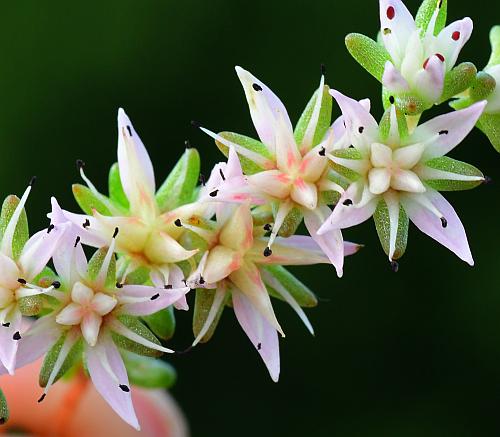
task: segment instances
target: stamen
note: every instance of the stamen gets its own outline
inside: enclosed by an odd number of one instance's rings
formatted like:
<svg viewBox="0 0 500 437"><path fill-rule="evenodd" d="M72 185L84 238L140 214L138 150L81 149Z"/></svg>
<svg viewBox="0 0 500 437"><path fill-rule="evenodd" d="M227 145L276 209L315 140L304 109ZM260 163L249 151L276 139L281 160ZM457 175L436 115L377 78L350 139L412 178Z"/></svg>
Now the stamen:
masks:
<svg viewBox="0 0 500 437"><path fill-rule="evenodd" d="M225 176L222 170L223 169L219 169L219 172L222 179L224 181L226 180Z"/></svg>
<svg viewBox="0 0 500 437"><path fill-rule="evenodd" d="M389 6L386 12L387 14L387 18L390 20L394 19L395 15L395 10L393 6Z"/></svg>
<svg viewBox="0 0 500 437"><path fill-rule="evenodd" d="M130 389L127 385L121 384L120 383L119 388L123 391L128 393L129 391L130 393Z"/></svg>
<svg viewBox="0 0 500 437"><path fill-rule="evenodd" d="M85 162L83 160L79 159L78 160L77 158L76 163L78 170L80 170L85 166Z"/></svg>
<svg viewBox="0 0 500 437"><path fill-rule="evenodd" d="M439 0L438 5L437 6L439 10L442 6L442 1L444 0Z"/></svg>
<svg viewBox="0 0 500 437"><path fill-rule="evenodd" d="M206 179L204 175L202 174L200 174L199 177L199 181L202 186L205 186L206 182Z"/></svg>
<svg viewBox="0 0 500 437"><path fill-rule="evenodd" d="M128 132L130 137L131 137L133 136L132 131L130 125L127 125L126 128Z"/></svg>
<svg viewBox="0 0 500 437"><path fill-rule="evenodd" d="M39 398L37 402L40 403L45 399L46 395L46 393L43 393L40 398Z"/></svg>
<svg viewBox="0 0 500 437"><path fill-rule="evenodd" d="M492 178L488 176L484 176L484 179L483 184L488 185L492 183L493 183L493 179Z"/></svg>
<svg viewBox="0 0 500 437"><path fill-rule="evenodd" d="M322 147L318 153L320 156L324 156L326 155L326 151L325 147Z"/></svg>
<svg viewBox="0 0 500 437"><path fill-rule="evenodd" d="M343 203L344 206L349 206L353 205L353 201L350 199L346 199Z"/></svg>
<svg viewBox="0 0 500 437"><path fill-rule="evenodd" d="M454 33L453 31L452 38L454 41L458 41L460 39L461 35L462 34L458 31L455 31Z"/></svg>
<svg viewBox="0 0 500 437"><path fill-rule="evenodd" d="M256 83L255 82L252 86L255 91L262 91L262 87Z"/></svg>
<svg viewBox="0 0 500 437"><path fill-rule="evenodd" d="M204 283L205 285L205 281L203 277L201 275L199 279L199 284L203 285Z"/></svg>
<svg viewBox="0 0 500 437"><path fill-rule="evenodd" d="M20 331L16 331L13 336L13 338L12 336L13 340L17 341L21 340L21 336L19 332Z"/></svg>
<svg viewBox="0 0 500 437"><path fill-rule="evenodd" d="M218 191L217 189L209 193L210 197L216 197L218 192Z"/></svg>
<svg viewBox="0 0 500 437"><path fill-rule="evenodd" d="M174 287L170 284L167 284L163 287L166 289L171 289Z"/></svg>
<svg viewBox="0 0 500 437"><path fill-rule="evenodd" d="M25 285L27 282L26 280L22 278L18 278L17 281L21 284Z"/></svg>
<svg viewBox="0 0 500 437"><path fill-rule="evenodd" d="M395 261L391 261L390 265L393 272L396 273L398 272L399 268L399 263Z"/></svg>
<svg viewBox="0 0 500 437"><path fill-rule="evenodd" d="M321 74L324 75L325 75L326 71L326 67L325 64L321 63L320 67L321 71Z"/></svg>
<svg viewBox="0 0 500 437"><path fill-rule="evenodd" d="M33 187L37 179L37 176L33 176L30 181L29 184L29 186Z"/></svg>
<svg viewBox="0 0 500 437"><path fill-rule="evenodd" d="M389 99L390 104L394 104L395 103L395 99L394 96L390 96Z"/></svg>
<svg viewBox="0 0 500 437"><path fill-rule="evenodd" d="M263 253L264 256L267 257L271 256L272 255L272 251L270 247L266 247Z"/></svg>
<svg viewBox="0 0 500 437"><path fill-rule="evenodd" d="M261 350L262 346L261 342L260 344L259 342L257 345L257 350Z"/></svg>
<svg viewBox="0 0 500 437"><path fill-rule="evenodd" d="M47 229L47 234L48 234L56 227L52 224L51 223Z"/></svg>
<svg viewBox="0 0 500 437"><path fill-rule="evenodd" d="M52 285L55 289L59 289L61 286L61 285L60 281L57 281L57 280L53 282Z"/></svg>
<svg viewBox="0 0 500 437"><path fill-rule="evenodd" d="M182 227L182 223L180 219L176 219L174 222L175 226L180 227Z"/></svg>
<svg viewBox="0 0 500 437"><path fill-rule="evenodd" d="M358 131L361 135L364 131L364 127L362 126L360 126L358 130Z"/></svg>
<svg viewBox="0 0 500 437"><path fill-rule="evenodd" d="M116 282L116 288L120 289L123 288L123 284L119 282Z"/></svg>
<svg viewBox="0 0 500 437"><path fill-rule="evenodd" d="M197 122L193 120L190 121L192 122L190 122L193 127L199 128L200 126L201 125Z"/></svg>
<svg viewBox="0 0 500 437"><path fill-rule="evenodd" d="M447 130L441 130L439 133L439 135L448 135L449 131Z"/></svg>
<svg viewBox="0 0 500 437"><path fill-rule="evenodd" d="M152 301L157 299L157 297L158 299L160 295L158 293L156 294L152 296L151 296L150 300L152 300Z"/></svg>
<svg viewBox="0 0 500 437"><path fill-rule="evenodd" d="M119 228L117 227L116 226L112 237L113 239L117 237L115 236L117 236L119 232Z"/></svg>
<svg viewBox="0 0 500 437"><path fill-rule="evenodd" d="M79 243L81 239L80 236L77 236L75 241L74 245L75 249Z"/></svg>
<svg viewBox="0 0 500 437"><path fill-rule="evenodd" d="M1 324L3 325L1 326L5 327L9 327L10 326L10 322L6 322Z"/></svg>
<svg viewBox="0 0 500 437"><path fill-rule="evenodd" d="M384 35L388 35L392 33L391 29L389 28L384 28L383 31Z"/></svg>
<svg viewBox="0 0 500 437"><path fill-rule="evenodd" d="M82 226L85 228L89 227L90 226L90 222L88 218L87 218L83 224Z"/></svg>
<svg viewBox="0 0 500 437"><path fill-rule="evenodd" d="M191 149L192 147L189 140L187 138L184 143L186 148L187 149Z"/></svg>
<svg viewBox="0 0 500 437"><path fill-rule="evenodd" d="M442 217L440 218L441 222L443 228L447 228L448 224L448 223L445 217Z"/></svg>
<svg viewBox="0 0 500 437"><path fill-rule="evenodd" d="M271 224L268 224L264 225L263 229L268 232L270 232L272 230L272 226Z"/></svg>

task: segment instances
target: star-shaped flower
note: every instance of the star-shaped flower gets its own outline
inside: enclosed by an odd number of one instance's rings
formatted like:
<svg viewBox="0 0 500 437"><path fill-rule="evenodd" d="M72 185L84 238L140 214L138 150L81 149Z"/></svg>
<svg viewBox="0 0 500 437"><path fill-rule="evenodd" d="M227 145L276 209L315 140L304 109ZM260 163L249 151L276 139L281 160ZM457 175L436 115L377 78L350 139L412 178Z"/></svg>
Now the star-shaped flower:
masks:
<svg viewBox="0 0 500 437"><path fill-rule="evenodd" d="M323 236L316 232L332 210L328 207L343 191L342 180L329 169L327 154L333 150L345 146L345 131L341 118L330 126L331 114L331 100L322 75L319 87L313 96L294 130L284 105L268 87L246 70L236 66L236 71L245 91L253 122L261 141L228 132L216 134L204 128L201 129L214 138L220 148L229 155L229 165L238 176L239 183L232 183L224 175L216 189L211 191L214 201L235 201L237 196L241 202L248 198L248 188L256 197L263 196L272 206L274 224L264 254L272 254L272 245L277 235L288 236L294 234L303 217L307 230L336 268L338 275L342 277L344 252L343 238L339 230L333 229ZM241 171L236 153L240 156L246 176ZM219 199L219 192L228 195Z"/></svg>
<svg viewBox="0 0 500 437"><path fill-rule="evenodd" d="M61 244L52 258L60 279L56 290L51 290L52 304L46 309L50 312L36 321L23 336L19 346L18 368L46 354L40 377L44 390L39 402L43 401L51 386L81 358L83 352L89 374L97 390L116 412L130 425L139 429L139 425L133 408L127 372L118 348L128 349L134 352L154 356L171 350L164 347L137 317L152 314L171 305L180 299L189 291L189 287L177 288L158 288L142 285L130 285L117 282L115 252L116 230L110 247L99 249L88 263L80 241L70 229L64 234Z"/></svg>
<svg viewBox="0 0 500 437"><path fill-rule="evenodd" d="M319 230L320 234L336 228L347 228L363 222L373 216L382 245L391 261L402 256L406 248L408 224L409 219L422 231L457 254L460 258L473 266L473 260L463 226L453 208L438 191L448 191L470 189L482 183L485 179L480 171L469 165L444 156L462 141L474 126L486 105L485 101L477 103L466 109L437 117L417 127L413 133L408 133L405 117L393 106L386 112L380 126L368 111L356 101L332 90L332 95L342 109L353 148L335 151L330 156L334 169L350 178L352 182L340 199L332 214Z"/></svg>

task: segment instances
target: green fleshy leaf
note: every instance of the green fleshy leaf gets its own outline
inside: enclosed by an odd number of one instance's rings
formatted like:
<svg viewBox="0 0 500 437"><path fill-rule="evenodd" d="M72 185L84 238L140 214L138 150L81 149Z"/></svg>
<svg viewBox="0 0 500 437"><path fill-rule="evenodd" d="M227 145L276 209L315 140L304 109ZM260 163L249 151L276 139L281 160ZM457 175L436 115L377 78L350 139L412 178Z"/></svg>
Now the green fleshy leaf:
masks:
<svg viewBox="0 0 500 437"><path fill-rule="evenodd" d="M162 355L162 352L145 346L135 342L113 331L111 332L113 340L118 347L140 355L154 357L158 357ZM117 318L121 323L136 334L141 336L147 340L160 346L161 344L152 332L136 317L128 315L122 315Z"/></svg>
<svg viewBox="0 0 500 437"><path fill-rule="evenodd" d="M320 113L317 123L313 139L312 148L319 144L323 139L331 124L332 104L332 98L330 94L328 85L325 85L323 89ZM300 148L305 134L311 121L311 117L318 98L318 90L316 90L304 110L294 130L294 136L297 144Z"/></svg>
<svg viewBox="0 0 500 437"><path fill-rule="evenodd" d="M416 95L412 94L405 94L405 93L397 95L391 93L383 86L382 95L382 100L385 111L391 106L390 98L394 96L396 107L402 111L405 115L409 115L411 116L420 114L431 107L435 102L427 102L422 98Z"/></svg>
<svg viewBox="0 0 500 437"><path fill-rule="evenodd" d="M455 67L445 75L443 91L441 96L440 103L444 102L468 89L475 82L477 71L475 65L469 62L464 62Z"/></svg>
<svg viewBox="0 0 500 437"><path fill-rule="evenodd" d="M13 255L16 260L20 255L25 245L29 238L29 231L27 217L25 210L23 208L14 233L12 244L12 249ZM2 237L20 200L16 195L9 195L4 200L0 216L0 234Z"/></svg>
<svg viewBox="0 0 500 437"><path fill-rule="evenodd" d="M112 201L120 206L126 210L128 210L130 205L127 197L125 193L121 182L118 163L114 163L110 169L108 178L109 196Z"/></svg>
<svg viewBox="0 0 500 437"><path fill-rule="evenodd" d="M83 185L79 184L73 184L72 189L74 197L81 209L88 215L92 215L94 209L98 211L101 215L111 216L112 214L109 209L103 201L94 193L87 187Z"/></svg>
<svg viewBox="0 0 500 437"><path fill-rule="evenodd" d="M157 359L142 356L126 351L121 351L122 356L127 372L131 384L141 387L151 389L157 389L162 388L167 389L173 386L177 378L177 374L174 368L167 362Z"/></svg>
<svg viewBox="0 0 500 437"><path fill-rule="evenodd" d="M187 148L184 153L157 192L155 197L161 212L169 211L193 201L194 199L194 191L198 183L200 171L200 157L198 151L193 148Z"/></svg>
<svg viewBox="0 0 500 437"><path fill-rule="evenodd" d="M216 290L204 289L197 289L196 291L192 327L195 338L197 337L204 325L213 303L216 292ZM226 303L229 299L229 293L227 293L212 323L206 333L199 342L203 343L208 342L213 335L221 317Z"/></svg>
<svg viewBox="0 0 500 437"><path fill-rule="evenodd" d="M4 394L2 390L0 388L0 425L4 424L8 421L9 417L9 411L6 399Z"/></svg>
<svg viewBox="0 0 500 437"><path fill-rule="evenodd" d="M335 150L331 152L332 156L337 157L343 159L355 160L359 160L363 159L363 155L356 148L352 147L351 148L341 149Z"/></svg>
<svg viewBox="0 0 500 437"><path fill-rule="evenodd" d="M339 175L344 178L352 182L357 180L361 176L357 172L332 161L329 162L331 168ZM355 148L351 147L351 148L335 150L332 153L333 156L343 159L352 160L358 160L363 159L362 154Z"/></svg>
<svg viewBox="0 0 500 437"><path fill-rule="evenodd" d="M298 208L294 207L287 215L284 220L278 232L278 236L282 237L287 238L295 234L303 219L303 215L302 211Z"/></svg>
<svg viewBox="0 0 500 437"><path fill-rule="evenodd" d="M272 160L272 157L267 148L262 142L243 135L231 132L222 132L218 134L225 139L241 146L251 151L259 154L268 159ZM263 168L245 156L238 154L243 172L248 175L258 173L264 170ZM216 145L223 154L228 158L229 151L228 147L216 140Z"/></svg>
<svg viewBox="0 0 500 437"><path fill-rule="evenodd" d="M88 263L88 278L92 281L96 280L102 266L108 250L107 246L96 251ZM116 257L114 254L111 259L107 273L105 282L105 286L110 288L115 287L116 283Z"/></svg>
<svg viewBox="0 0 500 437"><path fill-rule="evenodd" d="M426 162L425 165L430 168L467 176L475 176L483 178L484 176L480 170L469 164L444 156L442 157L438 157ZM484 181L463 181L444 179L425 179L426 184L438 191L455 191L468 190L476 187L482 184Z"/></svg>
<svg viewBox="0 0 500 437"><path fill-rule="evenodd" d="M477 125L480 130L487 136L491 143L498 152L500 152L500 114L484 114L479 118Z"/></svg>
<svg viewBox="0 0 500 437"><path fill-rule="evenodd" d="M18 308L22 315L27 316L34 316L38 315L43 308L44 302L42 295L36 295L34 296L28 296L18 299Z"/></svg>
<svg viewBox="0 0 500 437"><path fill-rule="evenodd" d="M172 338L175 332L176 325L176 321L173 306L170 306L153 314L141 317L142 319L156 336L164 340Z"/></svg>
<svg viewBox="0 0 500 437"><path fill-rule="evenodd" d="M492 94L496 87L496 81L494 77L483 71L480 71L477 75L473 83L470 88L469 93L470 99L474 102L485 100Z"/></svg>
<svg viewBox="0 0 500 437"><path fill-rule="evenodd" d="M488 67L500 64L500 25L496 25L491 29L490 34L490 40L492 51L492 53L488 63Z"/></svg>
<svg viewBox="0 0 500 437"><path fill-rule="evenodd" d="M278 265L267 265L262 267L267 271L288 291L301 307L312 307L316 306L318 302L316 297L312 291L291 273L283 267ZM284 300L279 293L266 284L267 289L271 295L279 299Z"/></svg>
<svg viewBox="0 0 500 437"><path fill-rule="evenodd" d="M424 0L421 5L416 15L415 20L417 28L421 29L421 35L423 36L426 32L437 6L440 0ZM434 35L437 36L444 28L446 24L447 16L447 0L442 0L440 10L437 17L434 29Z"/></svg>
<svg viewBox="0 0 500 437"><path fill-rule="evenodd" d="M374 217L375 224L378 236L384 251L389 256L390 242L390 226L389 211L386 202L382 199L378 204L373 217ZM403 256L406 249L407 243L409 223L409 219L404 209L400 206L398 226L396 241L396 246L393 259L396 260Z"/></svg>
<svg viewBox="0 0 500 437"><path fill-rule="evenodd" d="M39 385L42 387L46 387L52 371L58 358L67 335L65 332L58 340L47 353L40 371L39 378ZM83 339L79 338L71 348L54 380L54 384L58 380L77 363L79 362L82 356L83 346Z"/></svg>
<svg viewBox="0 0 500 437"><path fill-rule="evenodd" d="M365 35L355 33L351 33L345 37L345 43L348 50L355 60L373 76L381 83L384 71L386 62L391 61L391 57L384 47Z"/></svg>

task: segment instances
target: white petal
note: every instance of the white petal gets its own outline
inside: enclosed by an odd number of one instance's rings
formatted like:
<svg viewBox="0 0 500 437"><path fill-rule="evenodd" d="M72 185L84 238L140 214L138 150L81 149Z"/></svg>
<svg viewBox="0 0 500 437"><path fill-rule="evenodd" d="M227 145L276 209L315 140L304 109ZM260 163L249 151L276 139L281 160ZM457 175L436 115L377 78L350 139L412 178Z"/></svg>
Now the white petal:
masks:
<svg viewBox="0 0 500 437"><path fill-rule="evenodd" d="M461 20L453 22L441 31L437 38L435 46L436 51L442 54L445 58L446 66L448 71L452 69L456 62L462 48L470 38L473 28L473 21L468 17Z"/></svg>
<svg viewBox="0 0 500 437"><path fill-rule="evenodd" d="M436 55L432 55L426 63L424 68L423 68L416 74L414 86L423 97L430 103L437 103L442 95L444 85L445 67L445 63Z"/></svg>
<svg viewBox="0 0 500 437"><path fill-rule="evenodd" d="M80 326L82 334L86 341L89 346L95 346L99 335L100 329L102 322L102 317L94 312L88 312L83 318Z"/></svg>
<svg viewBox="0 0 500 437"><path fill-rule="evenodd" d="M423 193L427 190L418 176L413 172L409 170L399 170L392 175L391 183L391 187L396 190L409 192L414 193Z"/></svg>
<svg viewBox="0 0 500 437"><path fill-rule="evenodd" d="M91 302L91 307L98 315L103 316L107 314L112 311L115 307L117 303L117 299L116 298L100 292L95 294Z"/></svg>
<svg viewBox="0 0 500 437"><path fill-rule="evenodd" d="M390 61L386 61L384 72L382 79L382 83L390 92L397 93L409 92L410 88L406 80Z"/></svg>
<svg viewBox="0 0 500 437"><path fill-rule="evenodd" d="M73 301L81 305L88 305L91 301L94 295L94 291L90 288L80 282L74 283L71 293L71 297Z"/></svg>
<svg viewBox="0 0 500 437"><path fill-rule="evenodd" d="M56 317L56 322L63 325L77 325L81 323L84 312L83 311L82 306L76 303L72 302L62 309L62 310Z"/></svg>
<svg viewBox="0 0 500 437"><path fill-rule="evenodd" d="M402 147L395 150L393 154L393 159L395 163L399 168L411 170L421 159L426 146L418 143L413 145Z"/></svg>
<svg viewBox="0 0 500 437"><path fill-rule="evenodd" d="M387 191L391 183L391 175L389 171L385 168L374 168L368 173L369 187L370 192L376 195L381 194Z"/></svg>
<svg viewBox="0 0 500 437"><path fill-rule="evenodd" d="M371 162L374 167L389 167L392 163L392 156L393 152L391 148L386 145L378 143L373 143L371 146Z"/></svg>
<svg viewBox="0 0 500 437"><path fill-rule="evenodd" d="M318 194L316 185L312 183L304 181L303 179L297 178L294 183L291 193L291 197L295 202L304 207L310 210L314 210L316 208L318 200Z"/></svg>

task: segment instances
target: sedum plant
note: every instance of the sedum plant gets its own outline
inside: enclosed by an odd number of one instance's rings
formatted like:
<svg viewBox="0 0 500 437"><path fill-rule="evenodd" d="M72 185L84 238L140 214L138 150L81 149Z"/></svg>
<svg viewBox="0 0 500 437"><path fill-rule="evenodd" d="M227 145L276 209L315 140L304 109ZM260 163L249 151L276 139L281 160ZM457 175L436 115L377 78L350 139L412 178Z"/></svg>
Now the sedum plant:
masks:
<svg viewBox="0 0 500 437"><path fill-rule="evenodd" d="M447 0L424 0L414 18L400 0L379 0L381 32L373 39L357 33L346 36L346 46L356 61L380 82L384 111L379 120L371 113L369 99L358 101L325 84L325 73L294 127L283 103L263 82L239 66L235 69L244 91L258 139L227 131L216 133L202 127L228 160L215 164L206 183L200 172L200 155L190 144L158 189L149 154L123 108L118 111L117 162L110 166L108 194L100 192L85 175L83 161L77 161L83 184L73 184L73 194L82 212L67 211L53 197L49 226L29 237L25 206L32 182L20 199L13 195L5 198L0 217L0 373L14 373L16 369L43 357L39 380L42 403L56 381L78 375L89 380L120 417L138 430L141 426L131 399L134 385L150 388L169 388L176 379L175 370L160 356L174 351L165 344L175 335L175 311L193 309L193 347L212 339L225 308L231 307L239 324L262 359L273 381L280 379L279 341L286 334L273 307L272 298L285 301L314 334L304 309L318 304L314 293L287 269L295 265L331 264L339 278L343 275L344 257L356 253L362 245L343 241L342 231L373 218L381 244L395 272L407 246L409 222L473 266L473 259L463 224L441 192L469 190L488 180L477 168L448 156L476 126L483 131L496 149L500 151L500 26L491 30L492 57L481 72L470 61L457 64L461 50L471 36L474 25L469 17L447 25ZM423 112L448 100L453 110L421 123ZM0 391L0 423L9 419L7 401Z"/></svg>

